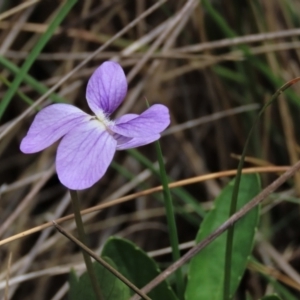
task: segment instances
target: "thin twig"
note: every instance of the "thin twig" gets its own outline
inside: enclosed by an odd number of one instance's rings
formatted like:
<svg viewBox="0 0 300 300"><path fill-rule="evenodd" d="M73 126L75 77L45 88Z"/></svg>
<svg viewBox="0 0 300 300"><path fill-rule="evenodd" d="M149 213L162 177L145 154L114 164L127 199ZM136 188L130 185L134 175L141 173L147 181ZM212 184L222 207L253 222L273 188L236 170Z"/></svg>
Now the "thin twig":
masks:
<svg viewBox="0 0 300 300"><path fill-rule="evenodd" d="M164 131L161 135L162 136L168 135L171 134L197 126L210 122L218 120L222 118L237 114L254 110L256 110L259 108L259 104L254 103L252 104L245 105L230 109L218 112L205 116L195 119L187 121L187 122L172 126Z"/></svg>
<svg viewBox="0 0 300 300"><path fill-rule="evenodd" d="M176 15L168 25L165 30L161 33L155 42L151 45L149 49L145 54L138 62L130 72L127 76L127 81L131 83L132 80L146 63L151 56L158 48L161 44L178 24L185 14L189 12L198 4L198 0L191 0L187 1L183 8Z"/></svg>
<svg viewBox="0 0 300 300"><path fill-rule="evenodd" d="M294 29L284 30L280 31L265 33L255 34L237 37L235 38L228 38L211 42L207 42L195 45L187 46L180 48L175 49L179 52L197 52L224 47L240 45L241 44L257 42L288 37L296 36L300 35L300 31L299 27Z"/></svg>
<svg viewBox="0 0 300 300"><path fill-rule="evenodd" d="M90 256L92 257L98 262L105 268L113 274L119 279L123 282L135 292L139 295L144 299L149 300L151 300L148 296L141 291L133 284L126 278L111 266L104 260L95 253L72 235L64 230L63 228L54 221L52 221L52 223L60 233L61 233L73 242L78 246Z"/></svg>
<svg viewBox="0 0 300 300"><path fill-rule="evenodd" d="M97 211L119 204L144 196L148 195L153 193L162 191L162 186L158 186L153 188L152 188L115 199L103 204L98 205L81 211L82 215L88 214ZM169 188L174 188L205 181L206 180L236 175L237 171L235 170L230 170L203 175L190 178L175 182L169 184ZM2 240L0 240L0 246L32 234L40 231L50 227L53 225L51 221L22 232ZM247 168L243 169L243 174L264 173L272 173L283 172L289 170L290 166L271 166L267 167L259 167ZM73 219L75 215L71 214L70 215L54 220L58 223L61 223L65 221Z"/></svg>
<svg viewBox="0 0 300 300"><path fill-rule="evenodd" d="M16 6L11 9L6 11L1 14L0 15L0 21L6 18L7 18L12 15L15 14L20 11L25 9L26 8L35 4L41 0L31 0L20 4L21 5Z"/></svg>

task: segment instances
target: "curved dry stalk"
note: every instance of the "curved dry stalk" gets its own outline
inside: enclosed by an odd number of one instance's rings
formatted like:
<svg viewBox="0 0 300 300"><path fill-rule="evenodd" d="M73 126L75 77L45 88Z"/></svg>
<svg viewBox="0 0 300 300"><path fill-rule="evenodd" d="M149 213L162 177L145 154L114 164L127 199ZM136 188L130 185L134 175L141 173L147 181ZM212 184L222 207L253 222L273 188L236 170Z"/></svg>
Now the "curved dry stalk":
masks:
<svg viewBox="0 0 300 300"><path fill-rule="evenodd" d="M162 191L162 186L159 186L152 188L113 200L109 202L92 207L81 211L81 214L84 215L116 205L122 203L135 199L139 197L151 194L157 192ZM169 184L169 188L174 188L179 187L212 179L230 176L234 176L237 172L237 170L233 170L223 171L200 176L198 176L183 180L172 183ZM48 222L43 224L7 238L0 241L0 246L21 238L27 236L45 229L49 227L53 226L52 222ZM271 166L269 167L259 167L247 168L243 169L242 174L262 173L272 173L283 172L289 170L291 166ZM56 223L60 223L74 218L73 214L55 220Z"/></svg>

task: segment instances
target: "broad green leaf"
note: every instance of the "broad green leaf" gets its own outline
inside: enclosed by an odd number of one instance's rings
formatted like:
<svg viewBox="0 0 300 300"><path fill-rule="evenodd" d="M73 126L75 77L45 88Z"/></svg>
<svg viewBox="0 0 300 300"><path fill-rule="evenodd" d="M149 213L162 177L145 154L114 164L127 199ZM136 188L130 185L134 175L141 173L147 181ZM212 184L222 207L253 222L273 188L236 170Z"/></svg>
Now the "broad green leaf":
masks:
<svg viewBox="0 0 300 300"><path fill-rule="evenodd" d="M213 242L210 244L191 260L188 275L188 282L185 297L186 300L223 300L223 288L225 257L225 249L227 232L225 232ZM243 218L235 224L231 276L231 285L230 290L233 295L238 286L247 264L248 258L252 251L254 236L258 220L259 208L256 207ZM228 219L230 207L230 202L234 184L233 179L224 189L215 201L215 206L205 217L202 223L196 239L197 242L201 241ZM260 192L260 182L259 177L255 174L248 175L242 175L239 191L238 200L238 209L242 207Z"/></svg>
<svg viewBox="0 0 300 300"><path fill-rule="evenodd" d="M108 240L104 246L102 253L102 256L108 257L112 259L118 267L119 272L122 274L139 288L141 288L144 286L155 277L159 275L160 271L157 265L153 259L149 257L146 253L130 241L123 239L113 237L108 239ZM174 293L165 280L148 294L151 299L175 300L177 299Z"/></svg>
<svg viewBox="0 0 300 300"><path fill-rule="evenodd" d="M281 300L281 298L276 294L272 294L274 295L269 295L265 296L262 298L260 299L263 300Z"/></svg>
<svg viewBox="0 0 300 300"><path fill-rule="evenodd" d="M97 262L93 264L99 284L104 300L128 300L130 296L130 292L128 287L121 281L117 278L109 271ZM81 300L85 299L92 300L96 300L96 298L89 278L86 272L79 278L77 278L76 274L72 269L70 275L69 283L70 287L68 300ZM110 265L117 269L116 266L112 260L108 258L104 258Z"/></svg>

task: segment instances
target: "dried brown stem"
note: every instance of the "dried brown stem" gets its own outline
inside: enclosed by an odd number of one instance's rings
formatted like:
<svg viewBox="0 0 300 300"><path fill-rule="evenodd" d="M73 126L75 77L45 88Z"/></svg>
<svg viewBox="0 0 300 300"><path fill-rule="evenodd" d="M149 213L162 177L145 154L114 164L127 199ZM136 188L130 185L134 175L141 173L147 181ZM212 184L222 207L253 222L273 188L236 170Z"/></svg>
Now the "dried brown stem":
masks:
<svg viewBox="0 0 300 300"><path fill-rule="evenodd" d="M162 186L158 186L143 191L124 196L106 203L95 206L81 211L82 215L88 214L97 211L128 201L135 199L139 197L162 191ZM208 180L216 178L221 178L223 177L236 175L237 170L229 170L200 176L198 176L168 184L170 188L174 188ZM30 229L9 237L0 241L0 246L1 246L13 241L43 230L52 226L52 222L48 222ZM288 169L289 171L289 166L268 166L266 167L256 167L243 169L242 174L262 173L270 173L283 172ZM74 218L74 214L69 215L55 220L58 224Z"/></svg>

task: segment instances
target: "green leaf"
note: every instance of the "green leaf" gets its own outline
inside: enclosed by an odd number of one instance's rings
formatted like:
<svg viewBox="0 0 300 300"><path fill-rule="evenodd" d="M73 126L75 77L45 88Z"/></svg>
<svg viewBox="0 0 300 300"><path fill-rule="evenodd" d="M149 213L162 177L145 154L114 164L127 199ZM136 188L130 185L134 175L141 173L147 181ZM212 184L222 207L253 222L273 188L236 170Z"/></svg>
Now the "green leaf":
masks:
<svg viewBox="0 0 300 300"><path fill-rule="evenodd" d="M130 288L117 278L109 271L97 262L93 264L96 274L96 275L104 300L112 300L110 299L119 300L128 300L130 296ZM68 298L70 300L81 300L85 299L92 300L96 300L96 298L88 275L86 272L79 278L77 278L76 273L72 270L70 273L70 277L69 282L70 288ZM116 266L112 260L108 258L104 258L110 265L117 269Z"/></svg>
<svg viewBox="0 0 300 300"><path fill-rule="evenodd" d="M168 226L169 237L172 253L173 263L180 259L180 253L178 237L178 232L175 217L173 201L170 190L168 184L168 180L167 176L163 157L160 145L158 141L155 144L156 152L158 159L160 170L160 178L163 187L164 205L166 213L166 217ZM184 295L184 281L182 272L181 268L177 269L174 274L175 275L176 287L177 294L180 299L183 299Z"/></svg>
<svg viewBox="0 0 300 300"><path fill-rule="evenodd" d="M219 300L223 299L223 286L225 259L225 250L227 231L210 244L191 260L188 275L188 282L185 297L186 300L206 299L215 300ZM252 250L255 231L257 225L260 208L256 207L243 218L236 223L234 234L230 292L233 295L238 286L246 267L247 262ZM215 207L207 214L202 223L196 239L197 242L201 241L228 219L230 207L230 200L233 192L234 180L232 180L224 189L215 202ZM255 174L242 175L240 184L237 208L241 208L260 192L260 182L259 177Z"/></svg>
<svg viewBox="0 0 300 300"><path fill-rule="evenodd" d="M263 300L281 300L281 298L276 294L272 294L274 295L269 295L265 296L262 298L260 299Z"/></svg>
<svg viewBox="0 0 300 300"><path fill-rule="evenodd" d="M30 86L36 91L41 94L41 95L46 93L49 89L49 88L41 83L33 77L28 74L26 74L23 79L24 82ZM8 60L0 55L0 66L7 69L9 71L13 74L16 75L20 72L20 68L13 63ZM53 102L64 103L67 101L56 93L52 93L49 97Z"/></svg>
<svg viewBox="0 0 300 300"><path fill-rule="evenodd" d="M125 276L129 280L133 283L139 288L142 288L144 286L155 277L159 275L160 271L157 265L153 259L149 257L146 253L130 241L123 239L113 237L109 238L103 248L102 255L110 258L116 263L121 274ZM165 280L149 293L149 298L154 299L175 300L177 299L174 293Z"/></svg>

